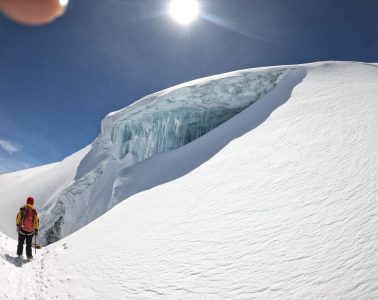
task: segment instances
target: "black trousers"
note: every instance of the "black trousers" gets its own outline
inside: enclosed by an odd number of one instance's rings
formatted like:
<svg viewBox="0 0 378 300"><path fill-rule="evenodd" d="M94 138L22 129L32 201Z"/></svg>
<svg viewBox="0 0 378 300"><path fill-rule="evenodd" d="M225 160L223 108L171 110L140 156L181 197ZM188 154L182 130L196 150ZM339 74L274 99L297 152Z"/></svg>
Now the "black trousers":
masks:
<svg viewBox="0 0 378 300"><path fill-rule="evenodd" d="M17 255L22 255L23 253L23 247L25 239L26 241L26 254L28 258L31 258L32 256L32 243L33 235L25 235L20 232L19 231L18 238Z"/></svg>

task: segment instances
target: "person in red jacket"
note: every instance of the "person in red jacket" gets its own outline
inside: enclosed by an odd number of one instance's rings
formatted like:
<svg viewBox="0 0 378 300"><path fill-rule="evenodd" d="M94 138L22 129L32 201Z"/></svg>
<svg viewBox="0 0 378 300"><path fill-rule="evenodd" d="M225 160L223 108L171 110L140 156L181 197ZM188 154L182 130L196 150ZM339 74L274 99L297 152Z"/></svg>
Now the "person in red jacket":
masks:
<svg viewBox="0 0 378 300"><path fill-rule="evenodd" d="M34 197L28 197L27 200L26 205L22 206L17 214L16 223L18 234L18 238L17 255L22 258L24 241L26 240L26 251L27 259L30 260L33 258L32 253L32 241L33 235L37 236L39 228L39 220L37 212L34 207Z"/></svg>

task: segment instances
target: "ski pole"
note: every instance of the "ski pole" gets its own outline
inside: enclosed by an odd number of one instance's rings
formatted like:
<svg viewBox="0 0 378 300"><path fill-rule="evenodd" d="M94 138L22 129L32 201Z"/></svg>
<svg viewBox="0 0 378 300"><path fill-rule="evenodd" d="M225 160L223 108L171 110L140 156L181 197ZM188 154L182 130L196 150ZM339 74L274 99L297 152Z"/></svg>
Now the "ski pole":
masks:
<svg viewBox="0 0 378 300"><path fill-rule="evenodd" d="M36 242L36 238L37 236L35 234L35 256L36 254L37 245Z"/></svg>

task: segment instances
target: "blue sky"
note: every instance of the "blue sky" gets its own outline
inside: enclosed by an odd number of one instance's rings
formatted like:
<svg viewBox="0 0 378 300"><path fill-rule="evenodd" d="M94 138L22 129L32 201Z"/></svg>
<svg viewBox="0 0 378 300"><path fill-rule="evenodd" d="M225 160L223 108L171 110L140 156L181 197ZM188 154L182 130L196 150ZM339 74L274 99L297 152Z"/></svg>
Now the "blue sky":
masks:
<svg viewBox="0 0 378 300"><path fill-rule="evenodd" d="M0 16L0 173L58 161L91 143L100 131L100 122L107 113L121 108L146 95L182 82L205 76L246 68L271 65L303 63L324 60L378 61L378 1L374 0L205 0L200 1L202 9L200 18L189 26L183 27L173 22L166 13L167 0L71 0L66 15L53 23L42 27L27 27L15 24Z"/></svg>

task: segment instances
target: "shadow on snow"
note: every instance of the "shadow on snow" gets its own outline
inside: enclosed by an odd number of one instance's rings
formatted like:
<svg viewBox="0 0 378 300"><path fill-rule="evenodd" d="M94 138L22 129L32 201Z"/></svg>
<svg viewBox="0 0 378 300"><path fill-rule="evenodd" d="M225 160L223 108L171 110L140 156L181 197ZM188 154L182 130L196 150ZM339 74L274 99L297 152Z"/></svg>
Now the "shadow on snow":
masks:
<svg viewBox="0 0 378 300"><path fill-rule="evenodd" d="M23 259L25 258L14 257L7 254L4 255L5 260L6 260L10 263L17 267L22 267L24 264L29 262L30 261Z"/></svg>

